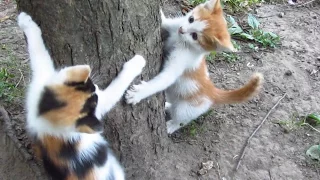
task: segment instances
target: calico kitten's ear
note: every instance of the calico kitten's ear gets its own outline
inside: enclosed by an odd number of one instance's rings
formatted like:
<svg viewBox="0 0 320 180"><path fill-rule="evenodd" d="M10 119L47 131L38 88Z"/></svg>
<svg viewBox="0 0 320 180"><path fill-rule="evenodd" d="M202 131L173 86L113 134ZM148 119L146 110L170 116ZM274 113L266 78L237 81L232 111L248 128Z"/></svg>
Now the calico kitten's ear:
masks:
<svg viewBox="0 0 320 180"><path fill-rule="evenodd" d="M74 83L81 82L86 82L90 76L91 70L90 66L86 65L76 65L78 66L74 66L66 68L64 70L66 73L66 77L65 81L68 82Z"/></svg>
<svg viewBox="0 0 320 180"><path fill-rule="evenodd" d="M218 9L220 8L221 10L221 7L220 0L208 0L205 4L204 2L204 7L209 10L214 12Z"/></svg>

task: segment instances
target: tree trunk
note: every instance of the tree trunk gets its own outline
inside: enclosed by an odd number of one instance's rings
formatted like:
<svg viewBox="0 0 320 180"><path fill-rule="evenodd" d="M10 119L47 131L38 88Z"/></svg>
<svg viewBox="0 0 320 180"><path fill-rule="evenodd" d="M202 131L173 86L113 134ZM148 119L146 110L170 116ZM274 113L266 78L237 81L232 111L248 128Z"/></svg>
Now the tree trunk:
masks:
<svg viewBox="0 0 320 180"><path fill-rule="evenodd" d="M99 78L98 84L104 88L117 74L121 69L124 62L134 56L134 54L142 54L147 60L147 64L140 79L148 80L153 77L159 70L161 63L161 44L160 31L159 0L86 0L82 1L72 0L51 0L47 1L39 0L18 0L17 3L20 11L24 11L30 14L33 18L40 26L43 32L43 37L48 48L57 66L81 64L89 64L93 69L93 74L96 73ZM164 103L164 99L162 95L157 95L133 107L120 103L108 114L105 129L105 134L110 144L122 163L126 170L127 179L135 179L139 180L148 179L164 179L157 172L157 168L161 157L165 154L165 148L167 144L167 133L165 132Z"/></svg>

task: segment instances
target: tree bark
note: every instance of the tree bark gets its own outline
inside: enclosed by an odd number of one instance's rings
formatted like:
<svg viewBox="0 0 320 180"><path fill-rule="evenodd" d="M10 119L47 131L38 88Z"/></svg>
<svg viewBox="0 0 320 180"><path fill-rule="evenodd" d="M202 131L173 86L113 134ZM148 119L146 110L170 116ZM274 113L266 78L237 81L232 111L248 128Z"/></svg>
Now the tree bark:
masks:
<svg viewBox="0 0 320 180"><path fill-rule="evenodd" d="M83 64L89 64L93 69L93 74L97 73L99 77L98 84L102 87L106 87L121 69L124 62L134 56L134 54L142 54L147 60L147 64L140 79L148 80L153 77L159 70L161 63L161 44L160 31L159 0L85 0L81 1L73 0L17 0L19 10L29 13L40 26L43 32L43 37L51 55L54 60L57 67L68 65ZM164 103L163 95L159 94L133 107L120 103L107 115L105 130L105 134L110 144L126 170L127 179L135 179L139 180L148 179L162 179L165 178L156 172L160 164L160 160L165 153L165 148L167 144L167 133L165 132Z"/></svg>

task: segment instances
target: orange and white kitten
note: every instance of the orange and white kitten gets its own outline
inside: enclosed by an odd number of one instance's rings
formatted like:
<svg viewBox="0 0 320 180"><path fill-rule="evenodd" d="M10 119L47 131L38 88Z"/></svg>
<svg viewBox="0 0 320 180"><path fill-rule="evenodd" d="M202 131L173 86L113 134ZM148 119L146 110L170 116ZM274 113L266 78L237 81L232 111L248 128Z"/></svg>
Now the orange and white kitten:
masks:
<svg viewBox="0 0 320 180"><path fill-rule="evenodd" d="M219 0L210 0L197 6L185 16L172 19L167 19L161 11L162 27L170 35L165 41L165 45L164 49L168 52L163 69L156 77L147 82L142 82L138 85L133 85L127 92L125 96L128 104L135 104L147 97L161 91L166 90L166 108L169 112L172 119L167 122L167 131L169 135L207 111L214 105L218 104L235 103L243 102L253 97L258 93L262 83L263 77L260 73L254 74L248 83L239 89L228 91L219 89L210 81L205 59L205 56L212 51L234 51L230 36L228 32L227 25L223 15L223 11Z"/></svg>
<svg viewBox="0 0 320 180"><path fill-rule="evenodd" d="M124 93L136 76L140 74L145 64L145 59L141 56L137 55L129 61L125 63L123 69L115 80L104 90L101 89L91 81L90 76L91 68L87 65L79 65L67 67L60 70L56 70L49 54L45 47L41 34L41 30L28 14L22 12L18 17L18 24L23 31L27 39L29 53L32 73L32 78L27 95L27 128L33 139L36 156L41 159L46 170L51 177L55 180L125 180L125 175L123 169L109 147L107 142L100 133L103 131L102 117L120 100Z"/></svg>

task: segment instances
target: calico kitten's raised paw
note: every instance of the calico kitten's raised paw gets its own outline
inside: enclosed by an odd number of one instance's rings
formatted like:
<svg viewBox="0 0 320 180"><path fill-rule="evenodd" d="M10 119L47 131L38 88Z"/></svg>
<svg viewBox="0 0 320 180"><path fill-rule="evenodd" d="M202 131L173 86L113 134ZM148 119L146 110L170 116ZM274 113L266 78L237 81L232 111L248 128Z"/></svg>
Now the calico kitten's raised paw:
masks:
<svg viewBox="0 0 320 180"><path fill-rule="evenodd" d="M176 131L182 126L179 125L181 124L177 122L172 120L170 120L166 122L167 128L167 133L170 134L174 133Z"/></svg>
<svg viewBox="0 0 320 180"><path fill-rule="evenodd" d="M132 85L127 91L125 95L126 101L128 104L132 104L134 105L138 103L145 97L142 96L144 96L142 92L142 88L143 90L147 84L147 82L143 81L141 81L141 84L136 85Z"/></svg>
<svg viewBox="0 0 320 180"><path fill-rule="evenodd" d="M23 12L21 12L18 17L18 24L20 28L24 31L30 28L34 28L32 29L36 30L41 33L41 31L39 27L37 25L32 19L29 15Z"/></svg>

